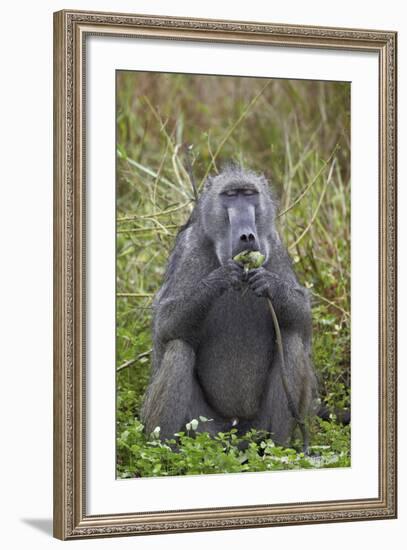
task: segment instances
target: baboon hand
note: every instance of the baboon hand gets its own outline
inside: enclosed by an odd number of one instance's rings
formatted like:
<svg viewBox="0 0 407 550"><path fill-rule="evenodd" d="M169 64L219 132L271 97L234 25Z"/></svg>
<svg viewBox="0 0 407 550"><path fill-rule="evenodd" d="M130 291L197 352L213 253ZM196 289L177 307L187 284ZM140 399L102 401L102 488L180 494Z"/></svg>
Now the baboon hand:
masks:
<svg viewBox="0 0 407 550"><path fill-rule="evenodd" d="M230 259L223 265L210 273L206 280L207 284L213 285L217 286L220 290L225 291L231 287L236 290L239 290L241 288L244 274L242 266L236 263L234 260Z"/></svg>
<svg viewBox="0 0 407 550"><path fill-rule="evenodd" d="M272 298L275 293L277 292L279 287L284 284L278 276L262 267L258 267L260 268L250 270L248 273L248 282L249 286L254 293L259 297L267 297Z"/></svg>

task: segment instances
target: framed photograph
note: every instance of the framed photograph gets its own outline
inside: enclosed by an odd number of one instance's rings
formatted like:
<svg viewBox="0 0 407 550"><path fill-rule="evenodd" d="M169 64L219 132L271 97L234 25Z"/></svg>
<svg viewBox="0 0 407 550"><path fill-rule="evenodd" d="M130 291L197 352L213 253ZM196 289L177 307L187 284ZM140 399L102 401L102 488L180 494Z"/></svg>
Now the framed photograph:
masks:
<svg viewBox="0 0 407 550"><path fill-rule="evenodd" d="M72 11L54 14L54 536L64 539L395 518L397 513L396 450L396 32L314 27Z"/></svg>

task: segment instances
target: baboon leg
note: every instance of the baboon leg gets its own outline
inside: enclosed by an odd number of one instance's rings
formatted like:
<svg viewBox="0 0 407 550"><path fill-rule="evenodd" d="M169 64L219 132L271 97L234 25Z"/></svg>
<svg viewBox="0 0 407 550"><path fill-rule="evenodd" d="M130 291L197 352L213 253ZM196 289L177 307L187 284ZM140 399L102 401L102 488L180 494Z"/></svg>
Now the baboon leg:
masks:
<svg viewBox="0 0 407 550"><path fill-rule="evenodd" d="M170 438L178 431L186 420L186 415L193 392L192 387L194 382L193 375L195 360L194 349L182 340L173 340L167 343L160 366L150 382L142 408L141 416L147 434L151 433L156 427L160 427L160 438Z"/></svg>
<svg viewBox="0 0 407 550"><path fill-rule="evenodd" d="M295 422L289 409L288 404L279 369L279 365L273 364L272 369L270 373L268 386L263 397L263 404L261 408L261 413L254 423L256 428L260 430L265 430L271 433L271 436L274 442L280 445L287 446L289 442L295 426Z"/></svg>
<svg viewBox="0 0 407 550"><path fill-rule="evenodd" d="M149 385L142 409L141 416L147 434L151 433L159 425L161 439L173 438L174 434L180 431L185 431L185 424L194 418L201 416L214 420L204 423L204 431L215 433L222 430L223 423L215 418L215 413L208 405L200 387L194 371L195 359L195 353L192 347L182 340L173 340L168 342L159 368Z"/></svg>
<svg viewBox="0 0 407 550"><path fill-rule="evenodd" d="M263 397L262 412L255 424L258 429L264 429L271 432L273 440L277 443L285 446L289 445L296 423L289 408L286 392L283 384L281 358L276 350L270 374L268 386ZM305 419L310 410L315 382L313 371L304 345L299 335L285 330L282 334L286 374L290 393L300 418Z"/></svg>

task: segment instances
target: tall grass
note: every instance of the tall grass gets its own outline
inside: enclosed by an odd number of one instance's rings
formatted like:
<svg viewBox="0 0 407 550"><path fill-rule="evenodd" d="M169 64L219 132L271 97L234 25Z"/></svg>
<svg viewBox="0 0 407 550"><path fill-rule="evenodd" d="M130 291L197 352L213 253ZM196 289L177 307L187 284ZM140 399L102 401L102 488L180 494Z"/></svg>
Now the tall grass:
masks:
<svg viewBox="0 0 407 550"><path fill-rule="evenodd" d="M117 379L119 433L128 420L137 416L148 378L151 343L151 300L161 283L166 261L178 229L187 219L194 205L195 194L209 173L217 173L225 163L233 161L267 176L279 201L278 229L293 259L300 282L311 290L313 298L313 356L319 379L321 397L332 410L349 407L350 369L350 88L348 83L149 73L118 72L117 83Z"/></svg>

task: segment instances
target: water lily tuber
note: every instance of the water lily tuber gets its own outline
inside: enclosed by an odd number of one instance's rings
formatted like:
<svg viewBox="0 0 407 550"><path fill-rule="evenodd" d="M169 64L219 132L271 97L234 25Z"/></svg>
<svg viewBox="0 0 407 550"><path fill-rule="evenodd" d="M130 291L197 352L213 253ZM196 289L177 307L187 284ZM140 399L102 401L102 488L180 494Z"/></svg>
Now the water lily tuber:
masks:
<svg viewBox="0 0 407 550"><path fill-rule="evenodd" d="M244 250L233 258L233 260L242 265L246 273L251 269L259 268L264 262L265 256L258 251Z"/></svg>

